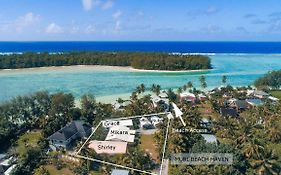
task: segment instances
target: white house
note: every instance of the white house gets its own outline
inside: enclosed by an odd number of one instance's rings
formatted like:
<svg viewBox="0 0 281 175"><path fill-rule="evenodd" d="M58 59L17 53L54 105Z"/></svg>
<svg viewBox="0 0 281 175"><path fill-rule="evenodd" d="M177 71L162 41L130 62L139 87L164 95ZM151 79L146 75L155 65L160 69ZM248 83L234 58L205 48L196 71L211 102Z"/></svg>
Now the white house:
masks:
<svg viewBox="0 0 281 175"><path fill-rule="evenodd" d="M141 118L140 118L139 122L140 120L140 126L142 127L146 125L152 125L152 123L147 119L149 118L143 117Z"/></svg>
<svg viewBox="0 0 281 175"><path fill-rule="evenodd" d="M163 118L161 118L157 116L152 116L150 119L151 122L154 126L155 128L156 126L157 125L162 122L163 122Z"/></svg>
<svg viewBox="0 0 281 175"><path fill-rule="evenodd" d="M206 142L207 143L216 143L217 145L218 142L216 136L212 134L201 134L201 135L204 139Z"/></svg>

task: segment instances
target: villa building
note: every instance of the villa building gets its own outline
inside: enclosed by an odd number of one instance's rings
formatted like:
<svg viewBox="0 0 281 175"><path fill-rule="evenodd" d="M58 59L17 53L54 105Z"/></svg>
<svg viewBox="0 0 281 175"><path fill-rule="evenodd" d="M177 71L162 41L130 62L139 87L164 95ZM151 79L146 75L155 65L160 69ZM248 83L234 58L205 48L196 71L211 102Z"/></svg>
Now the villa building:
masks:
<svg viewBox="0 0 281 175"><path fill-rule="evenodd" d="M91 134L92 128L91 126L87 124L82 121L72 121L72 122L67 124L66 126L62 128L58 131L53 134L49 137L48 138L50 147L54 150L61 149L67 149L71 148L71 143L72 143L78 139L85 138Z"/></svg>

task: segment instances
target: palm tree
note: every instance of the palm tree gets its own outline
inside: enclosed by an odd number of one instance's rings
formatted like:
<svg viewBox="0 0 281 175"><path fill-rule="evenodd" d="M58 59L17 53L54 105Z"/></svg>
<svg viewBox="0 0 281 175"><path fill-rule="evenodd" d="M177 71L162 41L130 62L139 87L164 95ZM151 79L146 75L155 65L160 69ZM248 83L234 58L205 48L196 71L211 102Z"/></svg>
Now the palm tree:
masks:
<svg viewBox="0 0 281 175"><path fill-rule="evenodd" d="M142 83L140 86L140 88L141 92L145 92L146 89L144 84Z"/></svg>
<svg viewBox="0 0 281 175"><path fill-rule="evenodd" d="M191 89L193 86L193 85L191 81L190 80L187 84L187 88Z"/></svg>
<svg viewBox="0 0 281 175"><path fill-rule="evenodd" d="M257 159L252 161L251 164L252 167L255 168L257 174L260 175L276 175L280 173L281 169L280 164L278 161L278 157L273 154L273 151L269 149L265 149L262 155Z"/></svg>
<svg viewBox="0 0 281 175"><path fill-rule="evenodd" d="M155 93L156 93L157 89L157 85L156 84L152 84L151 91Z"/></svg>
<svg viewBox="0 0 281 175"><path fill-rule="evenodd" d="M207 86L205 75L204 77L203 75L199 77L199 80L201 84L201 86L204 90Z"/></svg>
<svg viewBox="0 0 281 175"><path fill-rule="evenodd" d="M156 95L159 95L161 90L161 86L160 85L156 85L155 90Z"/></svg>
<svg viewBox="0 0 281 175"><path fill-rule="evenodd" d="M182 89L184 90L182 91L186 91L187 89L187 85L183 85Z"/></svg>
<svg viewBox="0 0 281 175"><path fill-rule="evenodd" d="M180 86L177 90L178 95L179 94L182 93L183 90Z"/></svg>

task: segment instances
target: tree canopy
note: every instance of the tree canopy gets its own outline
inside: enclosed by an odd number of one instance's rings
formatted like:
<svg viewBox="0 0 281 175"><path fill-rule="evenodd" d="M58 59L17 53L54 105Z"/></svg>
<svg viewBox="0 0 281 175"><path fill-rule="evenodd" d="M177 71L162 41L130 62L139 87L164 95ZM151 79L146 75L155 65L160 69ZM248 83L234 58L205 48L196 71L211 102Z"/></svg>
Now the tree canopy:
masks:
<svg viewBox="0 0 281 175"><path fill-rule="evenodd" d="M256 80L254 84L257 87L269 87L275 89L279 89L281 86L281 70L277 71L275 71L269 72L262 77Z"/></svg>
<svg viewBox="0 0 281 175"><path fill-rule="evenodd" d="M0 55L0 69L6 69L27 68L38 67L59 66L82 65L97 65L120 66L130 66L137 69L156 70L188 70L207 69L211 69L211 62L209 57L200 55L178 55L165 53L123 52L68 52L64 53L59 53L55 54L51 53L28 53L18 54L4 55Z"/></svg>

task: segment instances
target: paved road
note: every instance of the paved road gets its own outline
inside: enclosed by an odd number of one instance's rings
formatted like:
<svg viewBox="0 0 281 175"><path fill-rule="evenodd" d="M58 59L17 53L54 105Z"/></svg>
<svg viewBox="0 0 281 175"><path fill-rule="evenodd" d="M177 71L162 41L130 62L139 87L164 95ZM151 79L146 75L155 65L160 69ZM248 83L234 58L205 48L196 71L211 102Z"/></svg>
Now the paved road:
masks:
<svg viewBox="0 0 281 175"><path fill-rule="evenodd" d="M164 159L163 163L163 167L162 174L160 175L168 175L169 161L169 159Z"/></svg>

